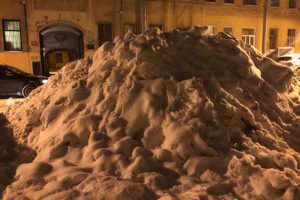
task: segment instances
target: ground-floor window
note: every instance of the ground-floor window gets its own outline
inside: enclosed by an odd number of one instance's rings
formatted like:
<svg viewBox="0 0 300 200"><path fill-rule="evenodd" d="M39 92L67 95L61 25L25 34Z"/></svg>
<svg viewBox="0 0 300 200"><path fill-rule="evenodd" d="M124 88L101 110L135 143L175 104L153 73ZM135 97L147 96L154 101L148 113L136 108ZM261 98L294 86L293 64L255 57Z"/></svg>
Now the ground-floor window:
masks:
<svg viewBox="0 0 300 200"><path fill-rule="evenodd" d="M99 45L100 47L104 42L108 41L112 41L112 24L110 23L98 23L98 35L99 33L98 37Z"/></svg>
<svg viewBox="0 0 300 200"><path fill-rule="evenodd" d="M295 31L297 30L293 29L288 29L287 44L289 47L295 47Z"/></svg>
<svg viewBox="0 0 300 200"><path fill-rule="evenodd" d="M276 49L277 47L278 31L278 29L270 29L269 32L269 49Z"/></svg>
<svg viewBox="0 0 300 200"><path fill-rule="evenodd" d="M3 20L3 26L4 44L4 50L7 51L21 51L22 49L21 30L20 25L20 21L18 20Z"/></svg>
<svg viewBox="0 0 300 200"><path fill-rule="evenodd" d="M242 40L247 44L251 44L249 45L255 46L255 29L251 28L242 28Z"/></svg>

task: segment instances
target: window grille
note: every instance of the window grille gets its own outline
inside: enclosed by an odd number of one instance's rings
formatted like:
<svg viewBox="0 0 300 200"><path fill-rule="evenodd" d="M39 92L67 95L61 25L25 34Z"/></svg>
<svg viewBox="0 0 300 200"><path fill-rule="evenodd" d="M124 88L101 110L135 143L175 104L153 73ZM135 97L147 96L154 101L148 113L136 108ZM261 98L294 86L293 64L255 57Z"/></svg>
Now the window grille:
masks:
<svg viewBox="0 0 300 200"><path fill-rule="evenodd" d="M251 44L249 45L255 46L255 29L249 28L243 28L242 31L242 40L247 44Z"/></svg>

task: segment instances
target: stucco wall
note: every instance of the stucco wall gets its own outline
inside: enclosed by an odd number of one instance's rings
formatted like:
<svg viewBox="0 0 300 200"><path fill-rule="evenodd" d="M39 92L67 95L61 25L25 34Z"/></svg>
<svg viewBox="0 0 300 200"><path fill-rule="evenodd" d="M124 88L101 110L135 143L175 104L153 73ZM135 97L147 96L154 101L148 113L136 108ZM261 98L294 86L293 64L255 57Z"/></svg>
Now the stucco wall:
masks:
<svg viewBox="0 0 300 200"><path fill-rule="evenodd" d="M51 24L60 22L70 24L81 30L83 34L84 52L84 57L92 57L98 46L98 23L112 23L112 32L113 37L124 34L124 24L138 24L141 29L141 0L45 0L26 0L27 12L29 53L25 53L28 49L24 48L22 52L3 52L3 34L0 34L0 62L13 65L19 67L25 71L32 73L32 63L40 60L39 32L44 28ZM232 27L234 34L238 39L242 39L242 28L255 28L255 46L258 50L262 50L262 37L264 0L256 0L257 5L243 5L242 0L235 0L235 4L227 4L222 0L216 0L216 2L206 2L203 0L195 0L191 1L183 0L171 0L167 1L159 0L147 0L147 28L152 24L161 24L165 31L178 27L196 25L211 25L215 26L217 32L223 31L224 27ZM289 9L287 0L280 0L280 7L278 8L269 6L267 34L267 47L269 47L269 28L278 28L278 46L285 46L287 43L287 29L296 29L296 45L295 52L300 54L300 16L299 1L296 9ZM23 6L19 0L0 0L0 18L3 19L21 19L21 26L23 47L26 47L26 31ZM94 44L95 49L87 49L87 44ZM0 28L2 29L2 21Z"/></svg>

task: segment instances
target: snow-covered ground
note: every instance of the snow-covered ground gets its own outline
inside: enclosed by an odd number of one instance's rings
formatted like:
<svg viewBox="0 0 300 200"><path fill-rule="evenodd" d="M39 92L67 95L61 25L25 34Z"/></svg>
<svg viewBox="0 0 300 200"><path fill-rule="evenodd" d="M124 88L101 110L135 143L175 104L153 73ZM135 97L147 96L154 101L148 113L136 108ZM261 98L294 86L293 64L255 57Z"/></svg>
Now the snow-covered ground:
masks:
<svg viewBox="0 0 300 200"><path fill-rule="evenodd" d="M118 37L112 42L107 42L101 46L95 54L92 61L82 60L68 64L44 85L36 90L22 102L12 105L2 118L2 122L11 126L2 126L1 132L8 136L11 130L18 144L27 145L28 149L22 150L22 157L29 154L29 159L17 168L16 173L4 192L3 200L28 199L59 199L152 200L232 199L251 200L265 199L280 200L300 200L300 86L291 69L264 56L254 48L224 33L220 33L215 36L202 35L200 30L194 27L189 31L175 31L162 33L158 30L151 31L138 35L128 33L122 38ZM16 145L10 145L13 150Z"/></svg>

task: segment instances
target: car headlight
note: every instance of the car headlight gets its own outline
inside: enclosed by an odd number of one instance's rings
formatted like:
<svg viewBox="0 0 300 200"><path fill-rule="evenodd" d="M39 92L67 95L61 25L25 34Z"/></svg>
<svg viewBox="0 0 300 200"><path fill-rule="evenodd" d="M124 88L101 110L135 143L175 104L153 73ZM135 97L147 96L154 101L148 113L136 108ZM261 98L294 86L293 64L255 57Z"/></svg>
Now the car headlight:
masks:
<svg viewBox="0 0 300 200"><path fill-rule="evenodd" d="M40 81L44 84L48 82L48 79L43 79Z"/></svg>

